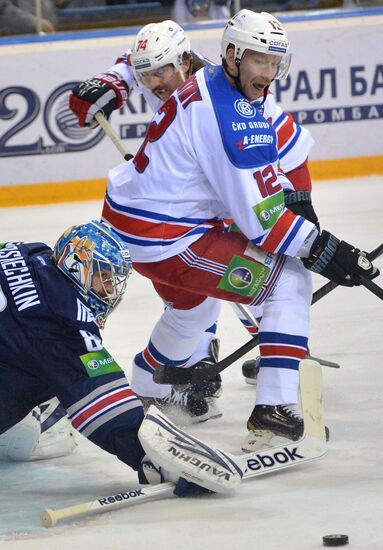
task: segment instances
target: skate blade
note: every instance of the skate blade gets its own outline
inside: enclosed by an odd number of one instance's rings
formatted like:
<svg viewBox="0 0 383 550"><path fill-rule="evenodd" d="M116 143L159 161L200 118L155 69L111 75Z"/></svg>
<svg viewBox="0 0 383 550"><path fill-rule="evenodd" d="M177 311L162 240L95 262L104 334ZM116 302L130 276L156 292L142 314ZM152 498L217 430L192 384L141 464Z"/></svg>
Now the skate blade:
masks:
<svg viewBox="0 0 383 550"><path fill-rule="evenodd" d="M285 437L278 435L271 431L265 430L250 430L248 435L241 447L244 452L250 452L259 451L263 450L280 445L283 445L287 443L291 443L291 440Z"/></svg>

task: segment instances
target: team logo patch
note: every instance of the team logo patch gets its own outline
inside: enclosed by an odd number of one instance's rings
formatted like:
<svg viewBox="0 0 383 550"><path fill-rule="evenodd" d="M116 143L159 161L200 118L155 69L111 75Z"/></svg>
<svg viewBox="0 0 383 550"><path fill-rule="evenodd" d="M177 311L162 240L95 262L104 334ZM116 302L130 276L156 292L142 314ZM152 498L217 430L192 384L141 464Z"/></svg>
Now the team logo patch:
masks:
<svg viewBox="0 0 383 550"><path fill-rule="evenodd" d="M108 374L114 372L122 372L122 370L105 348L101 350L89 353L80 356L80 359L84 366L86 370L89 377L94 377L103 375Z"/></svg>
<svg viewBox="0 0 383 550"><path fill-rule="evenodd" d="M261 225L264 230L270 229L276 222L283 210L285 205L284 200L284 196L282 190L274 195L270 196L252 208L257 217Z"/></svg>
<svg viewBox="0 0 383 550"><path fill-rule="evenodd" d="M240 267L232 269L228 276L229 281L232 286L239 289L243 289L247 287L251 284L252 280L252 276L251 271L246 268Z"/></svg>
<svg viewBox="0 0 383 550"><path fill-rule="evenodd" d="M267 210L263 210L262 212L261 210L259 217L262 221L266 222L269 221L270 217L271 217L269 212Z"/></svg>
<svg viewBox="0 0 383 550"><path fill-rule="evenodd" d="M217 288L237 294L254 298L258 295L268 277L270 272L270 268L256 261L249 260L239 256L233 256L232 260L227 268L225 273L218 284Z"/></svg>
<svg viewBox="0 0 383 550"><path fill-rule="evenodd" d="M97 360L91 360L87 362L87 367L92 370L97 370L99 368L100 364Z"/></svg>
<svg viewBox="0 0 383 550"><path fill-rule="evenodd" d="M246 100L244 98L240 98L240 99L235 100L234 105L235 111L242 117L249 118L253 118L256 112L255 108Z"/></svg>

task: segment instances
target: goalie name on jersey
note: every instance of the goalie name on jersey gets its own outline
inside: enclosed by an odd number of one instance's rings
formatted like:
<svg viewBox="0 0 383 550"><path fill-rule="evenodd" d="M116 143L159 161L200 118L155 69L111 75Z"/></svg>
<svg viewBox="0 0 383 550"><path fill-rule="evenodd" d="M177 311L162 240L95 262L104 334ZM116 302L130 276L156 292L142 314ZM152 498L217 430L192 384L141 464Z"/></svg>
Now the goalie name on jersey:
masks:
<svg viewBox="0 0 383 550"><path fill-rule="evenodd" d="M0 250L0 265L6 278L13 299L18 311L30 308L40 304L40 299L29 269L21 252L15 243L7 243L5 247Z"/></svg>

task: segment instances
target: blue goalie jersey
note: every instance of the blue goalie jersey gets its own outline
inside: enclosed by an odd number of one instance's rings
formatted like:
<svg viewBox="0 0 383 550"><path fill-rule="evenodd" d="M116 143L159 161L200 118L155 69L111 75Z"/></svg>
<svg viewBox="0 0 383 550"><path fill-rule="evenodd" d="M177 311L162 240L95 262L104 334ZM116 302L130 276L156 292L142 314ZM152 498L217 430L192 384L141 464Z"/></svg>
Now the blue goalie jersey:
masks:
<svg viewBox="0 0 383 550"><path fill-rule="evenodd" d="M128 438L118 443L112 434L131 431L135 433L143 417L141 402L132 391L122 370L103 346L98 326L85 298L77 287L51 262L52 250L43 243L12 243L0 244L0 379L0 433L5 431L25 416L37 405L56 396L65 408L74 427L84 435L104 449L118 455L121 459L135 467L139 458L125 449Z"/></svg>

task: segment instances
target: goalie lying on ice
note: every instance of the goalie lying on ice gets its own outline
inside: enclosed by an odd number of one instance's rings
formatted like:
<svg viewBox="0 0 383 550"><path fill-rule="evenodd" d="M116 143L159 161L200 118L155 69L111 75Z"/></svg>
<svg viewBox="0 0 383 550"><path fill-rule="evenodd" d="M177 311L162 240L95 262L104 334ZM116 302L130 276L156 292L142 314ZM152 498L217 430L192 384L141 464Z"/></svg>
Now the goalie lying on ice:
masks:
<svg viewBox="0 0 383 550"><path fill-rule="evenodd" d="M189 436L154 411L145 420L142 404L131 388L123 371L103 346L100 331L108 315L122 299L131 270L129 251L123 241L105 224L94 221L87 224L71 227L60 238L53 249L42 243L0 242L0 454L4 459L25 460L58 456L69 453L74 445L73 432L74 428L104 450L114 455L138 472L142 483L150 481L147 474L151 465L151 481L155 472L158 481L170 480L176 483L176 494L196 494L207 490L225 493L232 491L241 480L242 472L229 456ZM51 440L45 423L47 417L53 417L55 405L62 410ZM43 418L40 404L52 399Z"/></svg>

